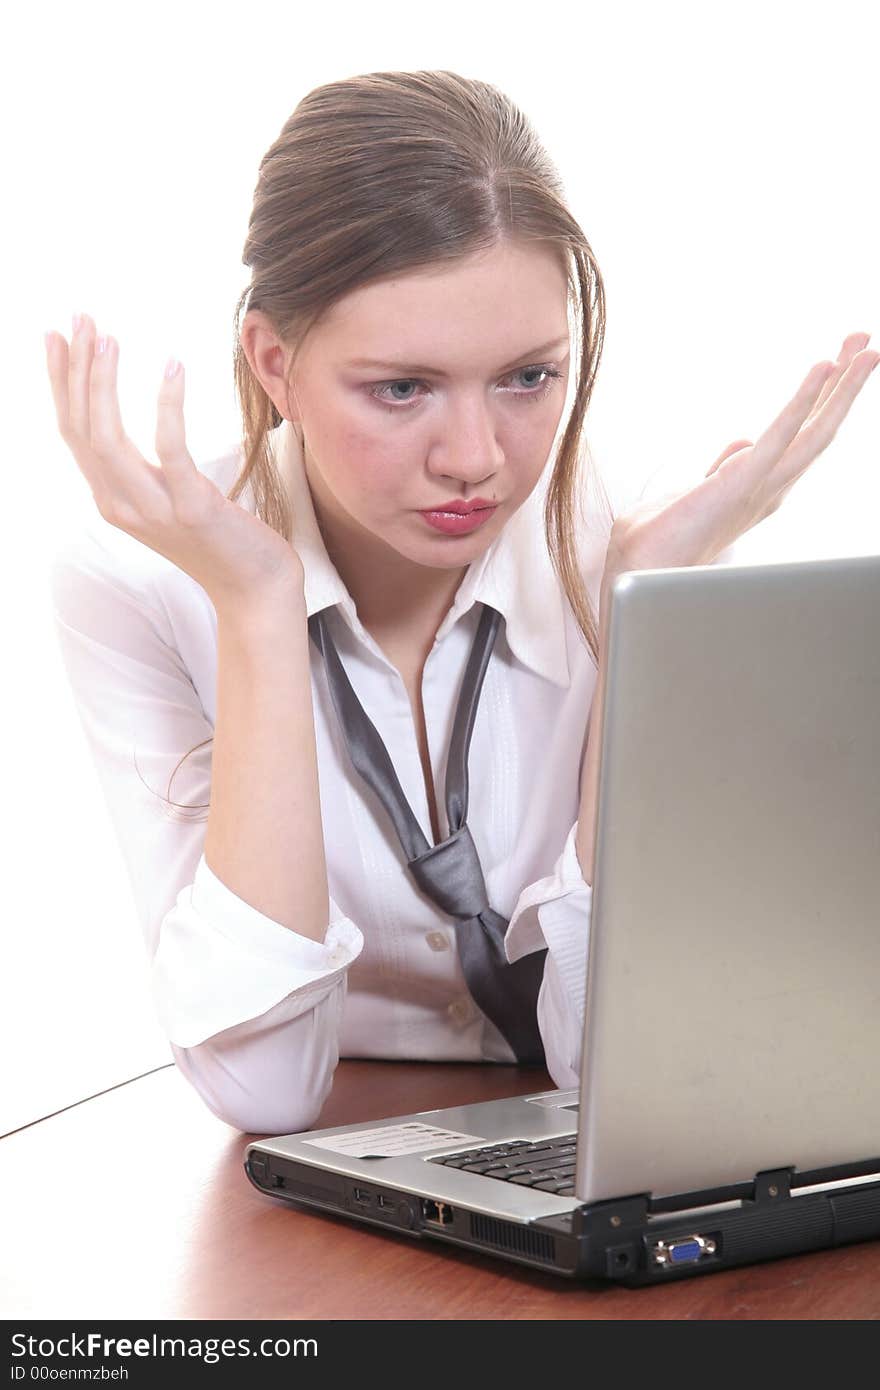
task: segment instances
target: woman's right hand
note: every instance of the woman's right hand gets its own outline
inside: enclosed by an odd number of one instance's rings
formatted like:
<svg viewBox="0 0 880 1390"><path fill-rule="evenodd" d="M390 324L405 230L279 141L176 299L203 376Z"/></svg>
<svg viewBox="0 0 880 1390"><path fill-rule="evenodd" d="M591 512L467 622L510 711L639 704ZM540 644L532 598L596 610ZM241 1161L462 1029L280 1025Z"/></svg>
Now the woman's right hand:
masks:
<svg viewBox="0 0 880 1390"><path fill-rule="evenodd" d="M47 335L47 361L59 431L90 486L101 517L162 555L199 582L215 605L250 602L265 594L302 588L303 565L293 546L259 518L227 498L212 480L199 471L186 447L183 407L184 391L183 366L160 386L155 444L161 467L147 462L123 430L117 396L117 343L108 336L104 353L96 351L94 322L84 314L69 347L62 334Z"/></svg>

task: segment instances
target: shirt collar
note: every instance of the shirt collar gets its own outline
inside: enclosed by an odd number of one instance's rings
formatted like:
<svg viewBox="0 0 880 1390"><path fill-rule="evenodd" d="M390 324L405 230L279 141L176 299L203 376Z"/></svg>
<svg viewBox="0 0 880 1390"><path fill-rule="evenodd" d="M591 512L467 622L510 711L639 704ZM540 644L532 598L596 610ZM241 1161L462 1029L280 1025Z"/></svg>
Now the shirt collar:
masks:
<svg viewBox="0 0 880 1390"><path fill-rule="evenodd" d="M436 634L438 641L479 600L503 614L507 641L517 659L543 677L564 688L571 682L564 610L567 601L554 570L544 535L543 509L544 491L537 486L488 549L471 563ZM293 543L303 566L307 615L338 604L354 633L386 660L360 622L353 599L328 554L317 521L304 465L300 440L290 421L285 420L267 436L277 470L286 486L293 510Z"/></svg>

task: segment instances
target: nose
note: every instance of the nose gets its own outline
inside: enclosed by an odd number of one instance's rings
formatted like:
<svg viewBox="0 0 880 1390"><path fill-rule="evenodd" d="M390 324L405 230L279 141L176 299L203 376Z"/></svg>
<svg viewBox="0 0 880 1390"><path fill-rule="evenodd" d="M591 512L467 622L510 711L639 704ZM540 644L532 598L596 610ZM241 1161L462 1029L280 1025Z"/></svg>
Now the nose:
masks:
<svg viewBox="0 0 880 1390"><path fill-rule="evenodd" d="M492 476L504 466L504 453L499 440L496 423L491 410L484 398L470 397L450 404L442 429L442 433L431 452L431 466L435 472L467 482L479 483Z"/></svg>

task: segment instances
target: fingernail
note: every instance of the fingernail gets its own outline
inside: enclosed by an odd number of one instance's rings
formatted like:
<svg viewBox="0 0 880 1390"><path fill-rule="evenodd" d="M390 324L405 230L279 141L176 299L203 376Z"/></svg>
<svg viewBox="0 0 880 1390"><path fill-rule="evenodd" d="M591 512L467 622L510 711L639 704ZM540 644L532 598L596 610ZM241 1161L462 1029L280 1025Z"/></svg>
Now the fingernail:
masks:
<svg viewBox="0 0 880 1390"><path fill-rule="evenodd" d="M170 380L174 378L177 374L181 365L180 362L173 358L169 358L165 370L165 378Z"/></svg>

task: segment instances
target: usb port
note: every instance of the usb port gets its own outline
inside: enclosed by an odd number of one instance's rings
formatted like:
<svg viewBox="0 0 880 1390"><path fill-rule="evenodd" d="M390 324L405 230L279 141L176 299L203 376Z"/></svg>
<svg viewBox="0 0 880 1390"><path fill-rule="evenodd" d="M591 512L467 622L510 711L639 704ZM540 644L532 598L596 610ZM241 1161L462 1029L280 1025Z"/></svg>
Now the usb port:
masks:
<svg viewBox="0 0 880 1390"><path fill-rule="evenodd" d="M377 1195L377 1204L380 1208L389 1209L396 1209L396 1200L382 1194Z"/></svg>
<svg viewBox="0 0 880 1390"><path fill-rule="evenodd" d="M371 1204L371 1194L366 1190L356 1186L353 1190L353 1194L354 1200L360 1204L367 1205Z"/></svg>

